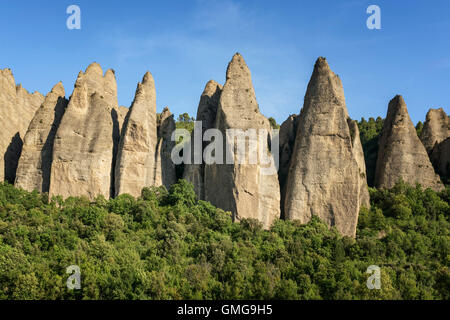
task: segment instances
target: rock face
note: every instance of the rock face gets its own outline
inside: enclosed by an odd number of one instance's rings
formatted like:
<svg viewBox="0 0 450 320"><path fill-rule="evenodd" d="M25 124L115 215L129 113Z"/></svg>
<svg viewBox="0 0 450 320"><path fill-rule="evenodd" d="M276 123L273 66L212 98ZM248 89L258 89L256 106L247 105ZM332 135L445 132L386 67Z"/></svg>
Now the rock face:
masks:
<svg viewBox="0 0 450 320"><path fill-rule="evenodd" d="M362 200L361 190L367 187L364 177L360 174L363 169L357 159L360 152L358 145L359 136L349 128L348 116L342 84L338 76L331 71L325 58L318 58L304 100L304 105L301 111L295 145L291 160L287 181L285 205L285 217L289 220L298 220L302 223L307 223L314 214L330 226L334 226L344 235L355 237L359 211Z"/></svg>
<svg viewBox="0 0 450 320"><path fill-rule="evenodd" d="M30 124L24 139L23 147L17 170L15 185L26 190L31 191L36 190L40 192L48 192L50 183L50 174L52 162L53 146L55 136L68 102L65 98L65 91L61 81L52 88L51 92L47 94L43 103L36 113Z"/></svg>
<svg viewBox="0 0 450 320"><path fill-rule="evenodd" d="M450 174L450 137L449 137L435 146L431 155L431 159L434 166L436 170L445 180L449 184Z"/></svg>
<svg viewBox="0 0 450 320"><path fill-rule="evenodd" d="M161 114L158 123L157 131L158 139L155 156L155 172L153 186L159 186L164 185L167 189L176 182L176 174L175 165L171 158L171 154L172 150L175 146L175 142L171 140L172 134L175 130L176 126L173 114L170 111L168 107L166 107Z"/></svg>
<svg viewBox="0 0 450 320"><path fill-rule="evenodd" d="M414 184L418 182L425 188L429 187L435 190L440 190L444 187L439 178L435 173L425 148L418 137L414 126L409 116L405 102L402 96L397 95L389 103L387 116L385 120L379 142L379 149L375 177L375 185L380 188L391 188L401 179L410 184Z"/></svg>
<svg viewBox="0 0 450 320"><path fill-rule="evenodd" d="M295 143L296 136L298 127L299 117L298 115L290 115L282 124L280 127L279 136L279 166L278 175L280 187L281 202L280 203L281 214L281 218L284 218L284 207L286 191L286 184L289 171L289 167Z"/></svg>
<svg viewBox="0 0 450 320"><path fill-rule="evenodd" d="M0 121L1 125L0 144L0 181L7 181L14 184L19 159L22 151L23 139L30 123L36 111L42 103L44 98L41 94L37 92L30 94L20 85L16 86L14 77L10 69L0 70Z"/></svg>
<svg viewBox="0 0 450 320"><path fill-rule="evenodd" d="M116 195L127 193L136 197L141 195L142 188L153 185L155 181L155 153L157 141L156 102L156 92L153 77L148 71L144 77L141 83L138 84L135 97L123 128L120 141L115 172L115 189Z"/></svg>
<svg viewBox="0 0 450 320"><path fill-rule="evenodd" d="M210 80L207 84L201 96L196 117L196 121L201 122L202 126L201 131L201 137L203 137L206 130L214 128L219 101L222 89L222 86L213 80ZM209 143L208 142L198 141L203 147L199 150L202 152L201 157L201 163L195 163L194 148L194 142L196 138L193 133L191 137L191 164L186 164L184 169L183 178L192 183L198 198L202 200L205 200L204 176L205 165L203 161L203 151Z"/></svg>
<svg viewBox="0 0 450 320"><path fill-rule="evenodd" d="M450 117L445 112L442 107L438 109L430 109L426 116L426 120L420 138L426 149L436 172L438 172L445 180L449 180L450 166Z"/></svg>
<svg viewBox="0 0 450 320"><path fill-rule="evenodd" d="M233 164L206 164L205 169L205 198L214 205L225 210L232 212L234 221L244 218L253 218L259 220L265 228L269 228L274 219L281 217L279 205L280 201L279 185L276 170L267 170L258 158L256 164L250 162L248 158L252 153L249 149L250 144L258 146L260 152L267 151L269 142L264 138L262 144L256 139L250 136L245 144L246 150L246 160L238 164L236 149L231 149L231 153L235 160ZM241 54L235 54L228 66L226 77L226 81L221 94L216 119L215 127L221 131L224 137L227 129L241 129L245 131L251 129L259 130L263 129L270 133L272 129L267 118L260 114L253 87L250 72ZM227 143L232 142L227 139Z"/></svg>
<svg viewBox="0 0 450 320"><path fill-rule="evenodd" d="M83 72L79 73L73 93L56 135L53 152L53 162L51 172L50 195L60 195L64 197L84 195L92 199L99 195L109 198L114 193L114 171L115 155L120 135L118 117L117 86L114 71L110 69L104 74L99 64L93 63Z"/></svg>
<svg viewBox="0 0 450 320"><path fill-rule="evenodd" d="M129 110L129 108L123 106L119 106L117 110L118 119L119 131L122 132L122 130L124 122Z"/></svg>
<svg viewBox="0 0 450 320"><path fill-rule="evenodd" d="M370 196L368 190L366 168L364 154L362 144L360 138L360 134L358 126L356 121L349 119L347 120L349 127L350 132L352 139L352 143L353 153L358 166L359 172L359 182L360 188L359 197L360 203L359 205L370 209Z"/></svg>
<svg viewBox="0 0 450 320"><path fill-rule="evenodd" d="M430 109L427 114L425 123L423 128L421 134L420 138L425 148L429 154L431 154L435 146L443 141L450 136L450 119L442 108L437 109Z"/></svg>

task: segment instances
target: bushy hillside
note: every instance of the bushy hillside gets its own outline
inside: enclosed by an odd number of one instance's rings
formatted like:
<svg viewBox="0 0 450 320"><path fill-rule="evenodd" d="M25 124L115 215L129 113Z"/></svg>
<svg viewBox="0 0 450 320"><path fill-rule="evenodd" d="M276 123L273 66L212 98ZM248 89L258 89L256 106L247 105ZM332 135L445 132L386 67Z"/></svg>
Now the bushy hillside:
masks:
<svg viewBox="0 0 450 320"><path fill-rule="evenodd" d="M98 197L94 203L82 198L60 199L23 191L6 184L0 184L0 299L284 299L449 299L450 277L449 268L449 188L441 194L400 184L390 191L371 190L373 205L371 210L361 209L357 239L342 237L334 230L330 230L316 218L306 225L300 225L295 222L277 221L270 231L263 231L258 222L251 220L232 223L230 215L204 201L197 201L191 185L182 180L168 192L162 188L144 189L138 200L124 194L109 201ZM69 291L66 287L68 265L80 265L82 289ZM369 290L366 286L367 277L366 270L369 265L381 266L381 290Z"/></svg>
<svg viewBox="0 0 450 320"><path fill-rule="evenodd" d="M376 120L371 117L367 122L363 117L358 123L360 133L360 137L363 148L365 161L366 165L367 181L369 186L373 186L374 184L376 164L378 153L378 140L382 130L384 120L378 116Z"/></svg>

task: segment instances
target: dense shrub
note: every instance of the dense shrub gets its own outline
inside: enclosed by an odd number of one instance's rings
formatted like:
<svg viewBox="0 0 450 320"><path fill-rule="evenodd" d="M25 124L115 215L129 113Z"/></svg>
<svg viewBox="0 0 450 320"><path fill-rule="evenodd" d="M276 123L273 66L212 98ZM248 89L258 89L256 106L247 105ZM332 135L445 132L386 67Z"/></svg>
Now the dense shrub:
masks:
<svg viewBox="0 0 450 320"><path fill-rule="evenodd" d="M249 220L233 223L229 214L203 201L197 201L191 185L182 180L167 191L163 188L145 188L138 200L126 194L110 200L99 197L92 202L85 198L70 198L64 201L60 198L26 192L7 184L0 184L0 299L448 299L450 286L449 257L449 190L439 193L400 183L390 191L370 189L373 207L361 210L356 240L341 236L333 227L330 231L317 217L307 224L277 220L269 231L263 230L259 221ZM381 290L369 290L365 284L369 275L365 272L370 264L381 266ZM71 265L81 266L81 290L68 290L66 268Z"/></svg>

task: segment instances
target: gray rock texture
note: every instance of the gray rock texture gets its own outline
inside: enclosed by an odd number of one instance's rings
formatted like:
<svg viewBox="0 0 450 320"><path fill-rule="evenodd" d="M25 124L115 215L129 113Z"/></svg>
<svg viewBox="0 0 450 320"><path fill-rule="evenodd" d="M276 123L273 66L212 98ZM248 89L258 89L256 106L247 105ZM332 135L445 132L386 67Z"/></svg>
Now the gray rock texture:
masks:
<svg viewBox="0 0 450 320"><path fill-rule="evenodd" d="M44 101L44 97L39 92L30 93L23 88L20 84L16 85L14 77L10 69L0 69L0 121L1 125L0 144L0 181L7 181L12 184L15 182L16 172L23 145L23 139L27 131L29 125L37 110Z"/></svg>
<svg viewBox="0 0 450 320"><path fill-rule="evenodd" d="M36 113L30 124L27 132L24 138L23 147L17 170L15 186L30 191L36 190L40 192L48 192L50 184L50 176L52 161L54 139L63 115L67 106L68 102L65 98L65 91L61 81L52 88L51 92L47 94L43 103Z"/></svg>
<svg viewBox="0 0 450 320"><path fill-rule="evenodd" d="M445 112L443 108L437 109L430 109L427 114L425 123L421 133L420 138L425 148L429 154L431 154L435 146L449 137L450 137L450 118Z"/></svg>
<svg viewBox="0 0 450 320"><path fill-rule="evenodd" d="M445 112L443 108L437 109L430 109L427 114L426 119L420 138L426 149L430 157L433 166L436 172L447 181L450 177L450 117Z"/></svg>
<svg viewBox="0 0 450 320"><path fill-rule="evenodd" d="M127 115L129 111L129 108L123 106L119 106L117 110L118 123L119 127L119 131L122 132L123 126L123 124Z"/></svg>
<svg viewBox="0 0 450 320"><path fill-rule="evenodd" d="M120 133L118 118L117 86L114 71L110 69L104 74L99 64L93 63L83 72L79 73L72 96L57 132L54 145L50 184L50 195L62 195L65 198L71 196L86 196L91 199L102 194L106 199L114 194L114 165Z"/></svg>
<svg viewBox="0 0 450 320"><path fill-rule="evenodd" d="M316 62L312 76L308 86L300 116L294 150L292 156L287 181L285 205L285 217L289 220L298 220L302 223L307 223L314 214L330 226L334 226L344 235L354 237L356 233L356 228L360 206L362 201L361 191L363 187L361 172L362 168L357 159L359 148L353 146L358 143L352 135L348 120L348 116L342 84L338 76L331 71L325 58L319 58Z"/></svg>
<svg viewBox="0 0 450 320"><path fill-rule="evenodd" d="M415 128L409 116L406 104L402 96L398 95L389 102L387 114L379 141L379 147L375 178L375 185L379 188L391 188L401 179L406 182L413 185L418 182L425 188L429 187L435 190L440 190L444 187L438 175L436 175L425 148L417 135Z"/></svg>
<svg viewBox="0 0 450 320"><path fill-rule="evenodd" d="M214 128L216 117L222 86L213 80L210 80L206 85L204 90L201 96L197 112L196 120L202 124L201 137L203 137L206 130ZM205 165L203 161L203 151L208 144L208 142L201 141L201 163L195 163L194 146L195 137L193 132L191 139L191 157L190 155L191 164L185 164L183 175L183 178L192 183L198 198L202 200L205 200L204 176Z"/></svg>
<svg viewBox="0 0 450 320"><path fill-rule="evenodd" d="M157 125L157 129L158 141L156 146L155 163L154 186L160 186L162 185L169 189L171 185L177 181L176 174L175 165L171 158L171 152L175 146L175 142L171 140L172 134L175 130L176 126L173 114L170 111L168 107L165 107L158 120Z"/></svg>
<svg viewBox="0 0 450 320"><path fill-rule="evenodd" d="M235 161L234 164L206 164L205 169L205 198L214 205L227 211L231 211L235 221L244 218L253 218L259 220L265 228L269 228L275 219L280 217L280 199L279 184L276 169L269 175L258 158L256 164L250 164L248 158L250 153L248 148L249 144L257 145L260 150L267 150L268 142L264 141L265 147L251 137L246 143L246 161L240 164ZM241 54L235 54L228 66L225 83L220 98L215 127L221 131L224 137L227 129L253 129L257 130L264 129L271 133L271 127L269 121L260 112L256 99L250 72ZM232 151L231 151L236 161L236 150Z"/></svg>
<svg viewBox="0 0 450 320"><path fill-rule="evenodd" d="M135 98L130 109L123 127L118 151L115 176L115 189L116 195L126 193L136 197L141 195L142 188L153 185L155 180L155 156L157 140L156 101L156 92L153 77L148 71L137 88Z"/></svg>
<svg viewBox="0 0 450 320"><path fill-rule="evenodd" d="M279 134L279 166L278 175L280 187L280 191L281 201L280 200L281 217L284 218L284 204L286 192L286 184L289 171L290 162L292 155L295 143L297 132L299 119L299 115L291 115L281 124Z"/></svg>
<svg viewBox="0 0 450 320"><path fill-rule="evenodd" d="M443 141L438 144L434 147L430 157L435 169L443 178L448 183L450 183L449 178L450 180L450 136Z"/></svg>
<svg viewBox="0 0 450 320"><path fill-rule="evenodd" d="M358 165L359 173L359 178L360 190L359 195L360 205L370 209L370 196L368 190L367 179L366 168L363 149L362 144L360 138L360 134L358 126L356 121L349 119L347 121L349 126L350 132L352 139L352 147L354 156L356 161Z"/></svg>

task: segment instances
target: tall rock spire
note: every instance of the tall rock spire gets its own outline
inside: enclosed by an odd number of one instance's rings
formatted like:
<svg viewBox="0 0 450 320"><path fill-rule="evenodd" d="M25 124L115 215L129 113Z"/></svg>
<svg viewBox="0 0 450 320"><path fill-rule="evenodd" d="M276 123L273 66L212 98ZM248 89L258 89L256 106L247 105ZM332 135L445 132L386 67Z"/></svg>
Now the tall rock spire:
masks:
<svg viewBox="0 0 450 320"><path fill-rule="evenodd" d="M443 108L437 109L430 109L427 114L426 119L420 138L426 149L430 157L432 164L435 169L443 178L446 182L450 177L450 116L447 116Z"/></svg>
<svg viewBox="0 0 450 320"><path fill-rule="evenodd" d="M362 172L363 168L358 165L357 155L360 151L358 145L359 138L355 131L351 132L342 84L338 76L332 72L325 58L319 58L316 62L312 76L308 86L300 116L294 150L292 156L287 180L285 206L285 218L289 220L298 220L302 223L307 223L315 214L330 226L335 226L342 234L355 237L359 210L364 197L360 194L368 189Z"/></svg>
<svg viewBox="0 0 450 320"><path fill-rule="evenodd" d="M249 145L258 147L260 153L269 150L267 135L262 143L250 135L245 140L245 160L240 163L237 158L237 153L235 148L230 148L232 142L227 139L227 145L224 149L231 149L234 164L206 164L205 169L205 198L214 205L225 210L232 212L234 220L239 220L243 218L253 218L259 220L265 228L269 228L274 220L280 217L280 210L279 206L280 200L279 185L276 170L271 171L259 160L255 163L249 161L249 157L253 155ZM256 99L250 72L241 54L235 54L228 66L226 77L226 82L221 93L216 119L215 128L220 130L225 139L227 129L240 129L247 133L251 130L266 130L270 135L271 129L269 121L260 113Z"/></svg>
<svg viewBox="0 0 450 320"><path fill-rule="evenodd" d="M30 124L27 132L24 138L23 148L19 163L17 170L15 185L26 190L31 191L36 190L40 192L48 192L50 183L50 174L52 162L53 147L55 136L68 102L65 98L65 91L61 82L58 82L47 95L43 103L36 113Z"/></svg>
<svg viewBox="0 0 450 320"><path fill-rule="evenodd" d="M93 62L84 73L80 72L67 108L57 132L54 145L50 184L50 195L60 195L64 197L84 195L92 199L100 194L108 198L113 194L114 186L114 173L115 153L118 142L118 121L117 110L119 110L117 99L116 82L113 70L108 70L103 77L101 66Z"/></svg>
<svg viewBox="0 0 450 320"><path fill-rule="evenodd" d="M154 81L150 71L144 75L142 82L138 84L134 100L130 109L123 127L117 158L115 178L115 189L116 195L127 193L135 196L139 196L143 187L152 186L155 180L154 173L157 138L156 105L156 94Z"/></svg>
<svg viewBox="0 0 450 320"><path fill-rule="evenodd" d="M411 184L420 183L425 188L429 187L435 190L441 190L443 185L439 177L435 173L425 148L417 135L415 128L409 116L406 104L402 96L396 95L389 103L387 114L379 141L379 147L375 178L375 185L380 188L391 188L401 179L406 182Z"/></svg>
<svg viewBox="0 0 450 320"><path fill-rule="evenodd" d="M39 92L30 93L23 88L20 84L16 85L14 77L10 69L0 69L0 121L1 125L0 144L0 182L4 180L14 184L19 159L22 151L23 140L31 120L32 120L36 111L43 102L44 98Z"/></svg>
<svg viewBox="0 0 450 320"><path fill-rule="evenodd" d="M284 207L286 192L287 177L288 177L290 163L295 143L297 132L299 119L299 115L291 115L281 124L279 134L279 166L278 175L280 187L280 191L281 199L280 204L281 214L281 218L285 219Z"/></svg>
<svg viewBox="0 0 450 320"><path fill-rule="evenodd" d="M425 123L421 133L420 138L425 148L430 155L433 149L436 145L440 143L450 136L450 118L445 112L443 108L437 109L430 109L427 114Z"/></svg>
<svg viewBox="0 0 450 320"><path fill-rule="evenodd" d="M222 90L222 86L213 80L210 80L206 85L204 90L201 96L197 112L196 121L201 123L202 127L200 132L202 138L207 129L214 128L220 96ZM204 177L204 171L203 152L208 143L201 141L196 141L202 146L199 149L202 163L195 163L195 144L196 136L194 131L191 137L191 152L190 156L191 164L185 164L183 178L192 183L198 198L202 200L205 200Z"/></svg>
<svg viewBox="0 0 450 320"><path fill-rule="evenodd" d="M175 165L171 157L172 150L175 146L175 142L171 138L176 126L173 114L170 111L168 107L165 107L162 112L158 120L157 125L158 141L156 147L154 174L154 180L152 185L157 186L164 185L168 190L170 186L176 182L176 174Z"/></svg>

